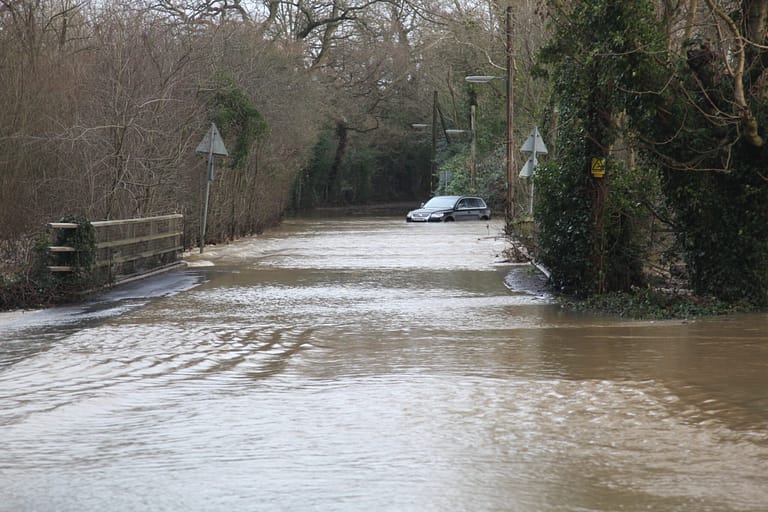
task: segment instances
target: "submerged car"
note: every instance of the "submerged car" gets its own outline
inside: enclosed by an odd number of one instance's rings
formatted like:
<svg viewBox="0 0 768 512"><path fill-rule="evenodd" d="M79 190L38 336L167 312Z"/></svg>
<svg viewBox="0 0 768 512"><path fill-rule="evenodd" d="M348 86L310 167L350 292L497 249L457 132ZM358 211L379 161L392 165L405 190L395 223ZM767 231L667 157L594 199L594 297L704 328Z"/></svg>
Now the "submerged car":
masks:
<svg viewBox="0 0 768 512"><path fill-rule="evenodd" d="M418 209L410 211L406 215L406 222L442 222L472 220L489 220L491 217L491 211L486 204L484 200L479 197L471 196L435 196L425 203Z"/></svg>

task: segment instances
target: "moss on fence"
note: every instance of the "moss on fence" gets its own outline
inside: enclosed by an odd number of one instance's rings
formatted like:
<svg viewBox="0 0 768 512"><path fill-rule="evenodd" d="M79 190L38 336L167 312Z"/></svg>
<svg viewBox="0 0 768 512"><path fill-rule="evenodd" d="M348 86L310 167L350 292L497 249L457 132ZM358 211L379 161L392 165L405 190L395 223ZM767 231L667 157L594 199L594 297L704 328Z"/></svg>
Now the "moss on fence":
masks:
<svg viewBox="0 0 768 512"><path fill-rule="evenodd" d="M0 310L32 308L64 303L80 297L82 293L93 286L92 275L96 255L95 230L88 220L79 217L68 216L60 220L61 222L78 224L78 228L60 229L48 228L33 238L29 244L21 244L15 248L0 270ZM75 248L70 252L51 252L49 246L59 246ZM71 267L72 271L62 272L53 272L48 268L52 266Z"/></svg>

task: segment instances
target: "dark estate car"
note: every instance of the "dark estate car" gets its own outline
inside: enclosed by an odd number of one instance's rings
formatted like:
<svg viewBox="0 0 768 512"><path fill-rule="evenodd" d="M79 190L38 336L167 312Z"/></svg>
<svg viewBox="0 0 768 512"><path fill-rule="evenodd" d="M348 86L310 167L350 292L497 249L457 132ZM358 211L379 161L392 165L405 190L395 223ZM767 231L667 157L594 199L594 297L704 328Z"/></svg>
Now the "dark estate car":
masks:
<svg viewBox="0 0 768 512"><path fill-rule="evenodd" d="M478 197L470 196L435 196L425 203L419 209L408 212L406 216L406 222L440 222L470 220L489 220L491 217L491 211L487 206L484 200Z"/></svg>

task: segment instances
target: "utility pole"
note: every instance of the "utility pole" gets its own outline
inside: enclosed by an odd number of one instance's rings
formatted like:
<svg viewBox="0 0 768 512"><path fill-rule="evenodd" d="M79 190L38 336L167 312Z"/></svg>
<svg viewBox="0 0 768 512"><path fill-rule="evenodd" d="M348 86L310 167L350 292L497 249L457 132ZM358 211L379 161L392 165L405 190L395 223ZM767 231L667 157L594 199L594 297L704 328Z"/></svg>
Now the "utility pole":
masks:
<svg viewBox="0 0 768 512"><path fill-rule="evenodd" d="M476 119L476 102L473 98L473 102L470 106L470 181L470 189L472 193L476 193Z"/></svg>
<svg viewBox="0 0 768 512"><path fill-rule="evenodd" d="M506 83L507 87L506 96L507 123L506 164L508 193L507 194L507 204L508 202L507 220L508 228L510 227L515 215L515 177L516 169L514 165L514 144L513 140L514 128L514 54L513 39L512 16L512 6L508 5L506 8L506 34L507 70Z"/></svg>
<svg viewBox="0 0 768 512"><path fill-rule="evenodd" d="M431 194L436 191L435 181L437 177L436 174L436 153L438 126L437 128L438 105L438 90L433 90L433 101L432 122L431 126L432 130L431 134L432 138L431 143L430 166L430 188L429 193Z"/></svg>

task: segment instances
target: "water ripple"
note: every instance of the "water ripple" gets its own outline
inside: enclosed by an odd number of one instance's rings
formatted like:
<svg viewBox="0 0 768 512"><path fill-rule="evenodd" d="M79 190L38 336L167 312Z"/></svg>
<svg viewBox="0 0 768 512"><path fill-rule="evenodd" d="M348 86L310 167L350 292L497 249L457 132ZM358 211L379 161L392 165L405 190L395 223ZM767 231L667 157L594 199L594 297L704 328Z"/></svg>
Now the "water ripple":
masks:
<svg viewBox="0 0 768 512"><path fill-rule="evenodd" d="M633 322L568 313L554 305L523 267L499 266L494 252L499 240L488 238L483 224L410 226L399 220L290 221L281 232L205 253L211 265L195 271L197 285L167 293L158 285L151 300L128 294L103 307L54 312L38 324L4 330L0 346L0 512L250 510L537 511L688 510L758 512L768 503L768 433L765 316L722 318L698 322Z"/></svg>

